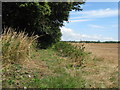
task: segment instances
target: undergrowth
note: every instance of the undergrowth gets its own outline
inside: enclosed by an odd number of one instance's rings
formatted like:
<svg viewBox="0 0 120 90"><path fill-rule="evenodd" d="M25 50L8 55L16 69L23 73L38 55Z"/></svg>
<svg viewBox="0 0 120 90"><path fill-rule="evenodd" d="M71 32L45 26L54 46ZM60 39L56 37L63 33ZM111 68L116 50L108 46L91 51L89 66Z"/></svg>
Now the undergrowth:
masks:
<svg viewBox="0 0 120 90"><path fill-rule="evenodd" d="M71 61L72 60L74 64L74 66L78 66L79 67L83 65L86 59L86 56L89 54L83 50L85 49L84 45L79 46L79 47L71 45L70 43L64 42L61 41L61 42L56 43L52 48L56 51L57 51L60 56L65 57L69 57Z"/></svg>
<svg viewBox="0 0 120 90"><path fill-rule="evenodd" d="M26 85L26 87L31 88L31 87L44 88L84 88L85 86L85 81L80 74L79 71L76 71L76 69L73 67L74 68L70 67L72 68L67 68L67 65L70 63L69 58L67 61L65 58L61 57L56 54L56 51L55 51L51 49L47 49L43 50L38 50L38 51L40 54L40 61L43 61L47 64L46 65L52 73L52 75L43 76L41 79L36 78L32 79L32 81L28 84L30 85ZM81 68L77 69L78 70L80 70L80 69Z"/></svg>
<svg viewBox="0 0 120 90"><path fill-rule="evenodd" d="M85 83L84 80L80 79L80 77L78 77L76 78L71 76L67 74L63 74L63 75L51 77L53 76L50 77L47 77L40 80L41 79L38 79L34 78L30 83L28 87L31 86L29 87L33 86L31 87L44 88L49 88L47 87L52 88L84 88L85 87Z"/></svg>
<svg viewBox="0 0 120 90"><path fill-rule="evenodd" d="M2 63L4 67L5 65L5 67L11 64L22 63L24 63L25 60L29 60L30 58L30 54L31 46L36 38L38 37L36 36L34 36L28 37L27 34L26 34L23 32L18 32L20 33L14 32L12 28L8 28L10 29L5 29L3 34L2 35L2 41L1 39L2 45Z"/></svg>
<svg viewBox="0 0 120 90"><path fill-rule="evenodd" d="M20 69L19 66L20 65L22 65L28 62L30 62L31 58L30 59L30 55L31 57L30 52L33 50L31 49L33 44L34 44L34 42L37 38L37 36L34 36L28 37L28 35L23 32L13 32L15 31L11 28L7 29L4 29L2 34L0 38L0 42L2 45L1 44L2 50L2 54L0 58L1 58L2 66L2 82L3 86L7 84L8 86L12 84L13 86L15 83L16 82L19 80L15 80L15 77L19 77L20 78L19 74L18 76L19 72L18 71L21 71L22 67ZM19 68L19 70L17 69Z"/></svg>
<svg viewBox="0 0 120 90"><path fill-rule="evenodd" d="M1 39L2 45L2 57L3 67L5 67L3 70L3 76L2 74L3 79L2 84L3 82L3 87L8 87L15 88L13 87L21 88L25 87L30 88L84 88L85 86L85 82L80 75L72 75L72 73L67 71L69 71L69 70L74 72L74 74L78 71L72 70L72 67L68 68L68 64L72 63L72 66L78 66L80 67L83 63L87 54L84 51L84 46L79 47L81 48L75 47L73 46L68 43L63 42L59 42L49 49L37 50L34 46L34 42L37 37L38 36L33 36L29 37L23 32L15 33L10 27L7 31L6 29L2 35L2 41ZM30 62L36 63L36 68L32 69L26 67L25 69L22 65L22 64L26 65L27 62L24 61L28 60ZM37 66L42 62L45 63L45 66ZM41 68L43 67L44 71L42 71L36 69L37 67ZM53 74L44 74L46 70L47 73L48 72L50 71ZM65 61L67 60L63 58L69 57L68 61ZM36 58L38 60L33 60Z"/></svg>

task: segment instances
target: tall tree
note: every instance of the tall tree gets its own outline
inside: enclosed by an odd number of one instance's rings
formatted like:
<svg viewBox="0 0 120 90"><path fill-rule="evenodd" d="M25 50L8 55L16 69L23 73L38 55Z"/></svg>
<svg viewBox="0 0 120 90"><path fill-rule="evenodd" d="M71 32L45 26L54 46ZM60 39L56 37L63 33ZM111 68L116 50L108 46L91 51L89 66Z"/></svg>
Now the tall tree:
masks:
<svg viewBox="0 0 120 90"><path fill-rule="evenodd" d="M36 34L40 36L39 40L38 38L38 43L39 43L41 48L46 48L50 46L60 40L61 34L60 27L62 27L64 21L68 21L69 13L70 11L75 10L79 11L82 10L80 6L82 4L84 4L84 2L3 2L2 5L2 14L3 19L2 23L3 29L6 27L11 27L15 29L16 31L20 31L23 30L30 35L34 32L35 36Z"/></svg>

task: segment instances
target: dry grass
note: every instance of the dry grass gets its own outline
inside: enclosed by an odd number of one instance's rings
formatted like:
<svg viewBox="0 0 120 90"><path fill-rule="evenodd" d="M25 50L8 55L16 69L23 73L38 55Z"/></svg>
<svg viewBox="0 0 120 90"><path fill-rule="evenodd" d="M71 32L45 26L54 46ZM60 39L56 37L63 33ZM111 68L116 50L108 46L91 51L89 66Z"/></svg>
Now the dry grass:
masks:
<svg viewBox="0 0 120 90"><path fill-rule="evenodd" d="M8 28L10 29L5 29L4 32L1 37L2 38L0 42L2 42L2 62L3 66L7 66L11 64L20 63L25 63L23 62L30 59L30 54L31 46L37 37L38 36L33 36L29 37L23 32L18 32L20 33L14 32L12 28Z"/></svg>
<svg viewBox="0 0 120 90"><path fill-rule="evenodd" d="M86 86L92 88L99 88L97 87L104 88L109 88L118 87L118 44L116 43L84 43L85 49L86 50L84 51L91 52L91 58L94 58L90 60L89 60L85 63L85 67L82 69L83 75L83 76L86 80L87 82ZM81 46L81 43L73 43L73 45Z"/></svg>

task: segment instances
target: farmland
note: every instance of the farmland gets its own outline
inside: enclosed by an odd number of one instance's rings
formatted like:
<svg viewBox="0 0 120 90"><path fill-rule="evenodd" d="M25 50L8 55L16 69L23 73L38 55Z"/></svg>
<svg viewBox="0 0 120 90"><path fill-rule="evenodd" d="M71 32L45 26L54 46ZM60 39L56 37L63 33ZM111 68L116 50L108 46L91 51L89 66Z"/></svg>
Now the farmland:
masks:
<svg viewBox="0 0 120 90"><path fill-rule="evenodd" d="M112 7L115 5L110 4L110 5L102 3L100 7L96 2L96 5L88 4L88 9L80 5L84 5L86 1L84 0L80 2L45 2L2 2L2 32L0 36L1 49L0 62L2 64L0 70L1 76L0 85L2 85L2 88L22 88L26 89L33 88L118 88L118 43L120 42L114 41L108 41L110 40L116 40L117 36L116 35L117 31L113 33L113 30L118 30L117 25L114 21L112 17L117 15L116 9ZM73 14L77 11L81 11L83 10L85 12L81 13ZM90 39L95 40L99 41L85 41ZM105 20L109 16L110 22ZM108 40L106 42L100 42L104 40ZM94 6L97 6L97 8L94 9ZM83 17L83 20L78 20ZM84 23L83 21L90 21ZM73 21L76 24L72 24ZM111 13L116 13L114 15Z"/></svg>
<svg viewBox="0 0 120 90"><path fill-rule="evenodd" d="M44 49L39 49L33 45L36 43L32 40L36 37L29 37L29 40L28 39L24 34L25 33L14 33L14 37L12 36L12 32L7 32L9 33L5 33L3 39L2 38L3 43L2 47L3 53L2 55L4 68L2 68L2 84L3 88L55 88L117 88L118 86L118 70L117 55L118 55L117 51L118 49L117 44L113 44L87 43L81 44L83 43L75 43L59 42L54 45L50 48ZM22 38L24 42L24 44L18 40ZM24 47L29 47L25 49L24 48ZM28 44L30 45L32 46L28 46ZM76 47L73 46L78 46ZM13 51L10 50L15 50ZM24 49L24 54L23 52Z"/></svg>
<svg viewBox="0 0 120 90"><path fill-rule="evenodd" d="M117 63L118 59L118 43L84 43L85 49L87 51L92 52L93 55L107 60L112 60L112 61ZM77 43L75 44L79 46L81 44Z"/></svg>
<svg viewBox="0 0 120 90"><path fill-rule="evenodd" d="M85 49L85 51L91 52L91 56L93 59L92 61L88 61L86 64L86 66L83 70L88 74L85 74L84 76L88 81L88 82L92 83L92 86L95 87L99 87L100 84L103 87L116 87L118 79L117 76L118 78L117 74L118 75L117 73L118 69L118 43L84 43ZM79 43L73 43L71 44L79 46L81 44Z"/></svg>

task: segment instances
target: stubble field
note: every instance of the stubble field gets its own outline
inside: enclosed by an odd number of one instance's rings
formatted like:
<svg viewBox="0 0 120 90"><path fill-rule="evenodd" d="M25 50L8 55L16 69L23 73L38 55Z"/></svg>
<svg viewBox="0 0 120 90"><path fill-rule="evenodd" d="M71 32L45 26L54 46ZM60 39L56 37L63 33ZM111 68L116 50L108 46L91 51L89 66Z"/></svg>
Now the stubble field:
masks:
<svg viewBox="0 0 120 90"><path fill-rule="evenodd" d="M117 44L119 43L82 43L85 47L85 51L90 52L91 54L91 58L93 58L92 60L88 61L87 62L84 69L82 70L87 73L83 75L84 77L88 82L88 87L110 87L108 88L113 87L118 87L118 48L120 45ZM76 45L79 46L82 44L80 43L73 43L76 47Z"/></svg>
<svg viewBox="0 0 120 90"><path fill-rule="evenodd" d="M118 44L116 43L88 43L90 44L85 44L86 50L87 51L89 51L93 53L93 55L97 56L98 57L102 58L106 60L111 60L115 63L117 63L118 59Z"/></svg>

